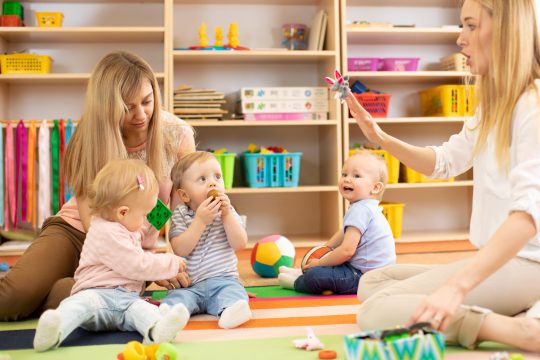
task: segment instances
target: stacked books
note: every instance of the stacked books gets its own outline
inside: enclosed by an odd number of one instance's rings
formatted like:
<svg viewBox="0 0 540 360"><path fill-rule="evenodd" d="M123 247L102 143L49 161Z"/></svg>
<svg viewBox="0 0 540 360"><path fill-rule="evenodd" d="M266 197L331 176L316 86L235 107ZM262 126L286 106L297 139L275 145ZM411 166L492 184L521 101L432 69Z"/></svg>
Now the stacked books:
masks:
<svg viewBox="0 0 540 360"><path fill-rule="evenodd" d="M184 119L189 120L212 119L221 120L223 116L227 111L221 108L226 102L224 98L225 96L223 92L218 92L212 89L197 89L187 85L183 85L174 90L174 113Z"/></svg>
<svg viewBox="0 0 540 360"><path fill-rule="evenodd" d="M258 88L250 87L248 88L242 88L240 92L239 111L243 114L245 120L328 120L328 87L262 87Z"/></svg>

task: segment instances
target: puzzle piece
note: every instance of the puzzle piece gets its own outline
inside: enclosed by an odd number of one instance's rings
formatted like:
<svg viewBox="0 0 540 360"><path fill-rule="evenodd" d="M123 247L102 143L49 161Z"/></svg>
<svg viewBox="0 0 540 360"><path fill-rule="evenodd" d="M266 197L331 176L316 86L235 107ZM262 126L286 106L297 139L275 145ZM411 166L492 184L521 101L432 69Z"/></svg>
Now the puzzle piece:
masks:
<svg viewBox="0 0 540 360"><path fill-rule="evenodd" d="M152 210L147 216L149 223L153 225L157 230L160 230L172 215L171 211L159 198L156 205Z"/></svg>

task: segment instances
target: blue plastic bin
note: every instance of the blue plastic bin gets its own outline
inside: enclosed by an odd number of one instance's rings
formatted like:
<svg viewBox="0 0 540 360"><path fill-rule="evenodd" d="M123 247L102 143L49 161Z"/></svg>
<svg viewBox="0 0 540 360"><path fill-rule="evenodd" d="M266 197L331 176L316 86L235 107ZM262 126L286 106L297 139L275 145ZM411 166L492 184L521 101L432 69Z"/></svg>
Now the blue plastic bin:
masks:
<svg viewBox="0 0 540 360"><path fill-rule="evenodd" d="M298 152L294 153L278 153L274 154L246 153L243 154L244 171L247 183L249 187L257 188L264 187L297 187L299 182L300 164L302 153Z"/></svg>

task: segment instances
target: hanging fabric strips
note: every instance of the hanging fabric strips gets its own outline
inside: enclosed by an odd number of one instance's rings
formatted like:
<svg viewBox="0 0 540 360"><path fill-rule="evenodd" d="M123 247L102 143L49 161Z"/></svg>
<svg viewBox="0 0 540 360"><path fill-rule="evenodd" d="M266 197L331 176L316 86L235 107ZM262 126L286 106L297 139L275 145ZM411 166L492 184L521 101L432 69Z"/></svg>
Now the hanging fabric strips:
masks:
<svg viewBox="0 0 540 360"><path fill-rule="evenodd" d="M4 151L3 150L3 137L1 133L0 134L0 226L3 227L4 225L4 215L3 217L4 209L4 198L5 194L4 187L4 159L3 155Z"/></svg>
<svg viewBox="0 0 540 360"><path fill-rule="evenodd" d="M63 164L65 149L65 120L60 118L59 125L59 186L58 207L59 209L63 206L64 202L64 186L65 184Z"/></svg>
<svg viewBox="0 0 540 360"><path fill-rule="evenodd" d="M28 133L28 139L27 143L28 155L28 173L27 194L28 192L27 201L27 221L32 223L32 226L35 230L37 227L37 216L36 212L37 208L36 203L37 200L36 195L36 178L35 173L36 151L37 153L36 144L37 146L36 137L36 121L32 120L29 122Z"/></svg>
<svg viewBox="0 0 540 360"><path fill-rule="evenodd" d="M15 195L15 185L14 162L14 153L13 127L11 121L7 121L6 130L5 159L6 159L5 166L5 193L4 220L5 230L10 230L10 218L15 228L16 226L16 202L17 198Z"/></svg>
<svg viewBox="0 0 540 360"><path fill-rule="evenodd" d="M74 124L72 120L68 119L65 129L65 139L64 141L66 149L72 135L74 130ZM72 196L72 192L67 183L66 181L64 188L65 198L65 202L69 201L69 200Z"/></svg>
<svg viewBox="0 0 540 360"><path fill-rule="evenodd" d="M21 197L21 202L20 206L21 210L21 222L27 222L27 188L28 178L27 137L27 132L24 121L20 120L17 126L16 135L17 133L16 142L16 149L15 153L16 157L16 197L19 193Z"/></svg>
<svg viewBox="0 0 540 360"><path fill-rule="evenodd" d="M52 213L55 214L59 211L58 205L59 201L58 197L59 193L59 133L59 129L58 120L54 120L53 128L51 134L51 156L52 178Z"/></svg>
<svg viewBox="0 0 540 360"><path fill-rule="evenodd" d="M44 220L51 215L51 181L50 183L51 176L50 157L51 153L50 146L50 132L48 124L46 120L43 120L40 125L39 130L39 139L38 143L39 155L39 174L38 206L38 226L41 226Z"/></svg>

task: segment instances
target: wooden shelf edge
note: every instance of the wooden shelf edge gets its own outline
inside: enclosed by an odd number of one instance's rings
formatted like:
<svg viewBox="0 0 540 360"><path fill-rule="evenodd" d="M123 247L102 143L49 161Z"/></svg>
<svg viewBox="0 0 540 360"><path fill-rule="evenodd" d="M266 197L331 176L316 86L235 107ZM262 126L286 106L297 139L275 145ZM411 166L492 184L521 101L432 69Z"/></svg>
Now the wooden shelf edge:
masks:
<svg viewBox="0 0 540 360"><path fill-rule="evenodd" d="M478 249L467 240L447 240L443 241L432 241L414 242L410 242L404 243L396 242L396 253L399 254L424 253L445 252L466 251L474 251Z"/></svg>

